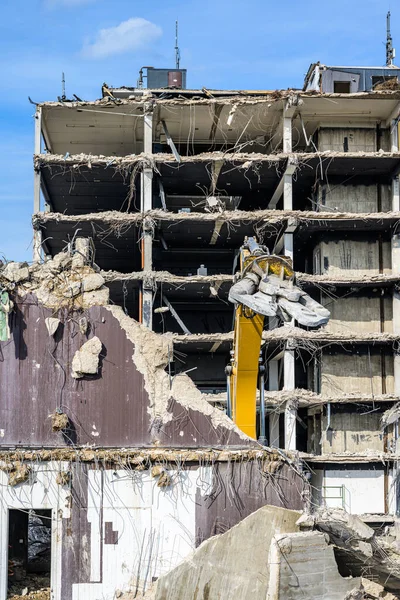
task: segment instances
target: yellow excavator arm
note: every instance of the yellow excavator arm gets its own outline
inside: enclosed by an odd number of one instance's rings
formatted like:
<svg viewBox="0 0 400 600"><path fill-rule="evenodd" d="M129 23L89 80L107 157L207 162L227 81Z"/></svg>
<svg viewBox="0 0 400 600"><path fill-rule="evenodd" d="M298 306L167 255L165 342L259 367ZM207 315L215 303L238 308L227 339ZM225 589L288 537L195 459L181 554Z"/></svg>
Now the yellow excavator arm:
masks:
<svg viewBox="0 0 400 600"><path fill-rule="evenodd" d="M229 300L235 304L235 320L233 349L231 353L231 364L226 367L227 381L227 413L244 433L256 440L256 401L258 383L260 388L260 441L266 442L263 426L265 420L264 405L264 369L260 356L265 317L277 316L286 322L295 319L304 326L318 327L326 323L330 316L329 312L302 290L294 286L294 274L291 263L285 258L269 254L268 249L258 244L255 238L247 238L240 250L240 262L239 279L233 285L229 294Z"/></svg>
<svg viewBox="0 0 400 600"><path fill-rule="evenodd" d="M230 380L230 395L232 399L232 418L242 431L252 438L256 438L256 394L258 382L259 360L265 316L258 314L248 314L252 311L240 304L235 310L235 323L233 352L234 356Z"/></svg>

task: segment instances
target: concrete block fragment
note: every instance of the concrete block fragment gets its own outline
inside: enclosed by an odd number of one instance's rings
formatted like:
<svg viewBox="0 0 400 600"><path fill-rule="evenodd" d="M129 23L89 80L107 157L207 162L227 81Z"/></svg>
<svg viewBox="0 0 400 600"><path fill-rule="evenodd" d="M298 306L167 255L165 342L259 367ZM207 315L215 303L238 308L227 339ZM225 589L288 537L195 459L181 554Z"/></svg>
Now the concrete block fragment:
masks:
<svg viewBox="0 0 400 600"><path fill-rule="evenodd" d="M27 263L15 262L9 262L5 267L2 272L2 274L7 280L11 282L18 283L29 278L29 268Z"/></svg>
<svg viewBox="0 0 400 600"><path fill-rule="evenodd" d="M15 463L13 470L9 474L8 480L8 484L13 487L25 482L29 479L30 469L26 464L22 463Z"/></svg>
<svg viewBox="0 0 400 600"><path fill-rule="evenodd" d="M104 285L105 281L101 275L97 273L93 273L84 277L82 281L82 288L83 292L88 292L99 289Z"/></svg>
<svg viewBox="0 0 400 600"><path fill-rule="evenodd" d="M60 412L56 411L51 415L52 425L52 430L55 431L62 431L66 429L68 427L69 423L69 419L67 414Z"/></svg>
<svg viewBox="0 0 400 600"><path fill-rule="evenodd" d="M78 295L81 291L82 285L80 281L70 281L66 287L65 292L65 296L70 297L74 297Z"/></svg>
<svg viewBox="0 0 400 600"><path fill-rule="evenodd" d="M269 557L270 575L266 600L296 600L302 598L324 600L343 600L347 593L360 585L360 579L351 577L345 578L340 575L335 558L333 546L328 545L328 536L314 531L307 532L278 534L273 538Z"/></svg>
<svg viewBox="0 0 400 600"><path fill-rule="evenodd" d="M54 336L61 322L58 318L48 317L45 320L45 322L48 332L50 336Z"/></svg>
<svg viewBox="0 0 400 600"><path fill-rule="evenodd" d="M95 336L86 342L75 354L72 361L72 372L71 374L73 378L78 379L87 374L91 374L92 375L97 374L99 363L99 355L102 348L102 344L99 338Z"/></svg>
<svg viewBox="0 0 400 600"><path fill-rule="evenodd" d="M81 299L82 307L87 308L94 306L104 306L109 304L109 288L104 288L102 289L96 290L89 292L85 292L81 295Z"/></svg>
<svg viewBox="0 0 400 600"><path fill-rule="evenodd" d="M82 238L78 237L75 241L75 251L73 255L72 264L73 268L82 267L89 262L90 254L91 242L90 238Z"/></svg>

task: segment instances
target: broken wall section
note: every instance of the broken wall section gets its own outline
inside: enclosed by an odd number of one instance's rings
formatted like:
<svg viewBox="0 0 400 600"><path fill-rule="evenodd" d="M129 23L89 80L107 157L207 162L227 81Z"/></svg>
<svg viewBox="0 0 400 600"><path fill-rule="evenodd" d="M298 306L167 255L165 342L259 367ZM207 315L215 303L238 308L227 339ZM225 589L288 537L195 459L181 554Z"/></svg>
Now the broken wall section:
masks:
<svg viewBox="0 0 400 600"><path fill-rule="evenodd" d="M120 307L108 305L108 290L101 275L83 261L80 254L62 253L40 265L29 266L10 263L0 272L0 281L14 303L14 308L8 315L11 340L5 342L2 349L4 359L0 365L0 378L4 401L0 407L1 444L55 447L87 444L122 447L155 444L166 446L188 447L236 445L243 446L257 446L256 442L244 435L222 411L210 406L186 374L171 377L167 371L173 355L173 339L153 333L126 315ZM53 427L53 413L67 415L66 427ZM26 415L26 419L14 419L17 413ZM26 404L26 397L32 397L32 403Z"/></svg>

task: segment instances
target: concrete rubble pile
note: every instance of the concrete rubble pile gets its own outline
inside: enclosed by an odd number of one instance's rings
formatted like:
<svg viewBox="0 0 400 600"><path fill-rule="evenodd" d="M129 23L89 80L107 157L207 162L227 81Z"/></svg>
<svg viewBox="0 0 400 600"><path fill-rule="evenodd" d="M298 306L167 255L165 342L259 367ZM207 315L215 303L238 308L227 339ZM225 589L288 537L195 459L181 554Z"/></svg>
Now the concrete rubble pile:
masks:
<svg viewBox="0 0 400 600"><path fill-rule="evenodd" d="M21 298L30 293L34 293L38 301L48 308L58 309L64 307L79 309L94 306L103 306L109 303L109 290L104 284L104 278L91 267L85 263L85 258L80 253L62 252L42 264L34 263L28 267L28 263L9 262L0 269L0 284L3 291L17 293ZM56 331L55 323L48 321L49 333Z"/></svg>
<svg viewBox="0 0 400 600"><path fill-rule="evenodd" d="M303 598L319 600L355 600L384 598L390 600L400 597L400 554L395 543L391 543L378 535L357 517L348 514L342 510L324 510L313 515L271 506L264 506L223 534L212 537L204 542L185 560L174 569L160 578L144 598L159 600L185 600L189 598L206 598L210 600L227 600L231 598L238 600L292 600Z"/></svg>

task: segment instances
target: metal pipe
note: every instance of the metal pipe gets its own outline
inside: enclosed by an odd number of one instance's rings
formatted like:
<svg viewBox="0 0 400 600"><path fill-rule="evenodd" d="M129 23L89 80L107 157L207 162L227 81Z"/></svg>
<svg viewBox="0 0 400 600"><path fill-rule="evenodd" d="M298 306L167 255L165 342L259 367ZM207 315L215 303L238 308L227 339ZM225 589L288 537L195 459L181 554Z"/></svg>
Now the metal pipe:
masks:
<svg viewBox="0 0 400 600"><path fill-rule="evenodd" d="M327 421L326 432L330 429L331 419L331 405L329 402L327 405Z"/></svg>
<svg viewBox="0 0 400 600"><path fill-rule="evenodd" d="M230 380L231 370L231 366L228 365L225 370L227 379L227 394L226 409L226 413L229 418L232 418L232 414L231 393Z"/></svg>
<svg viewBox="0 0 400 600"><path fill-rule="evenodd" d="M265 369L264 365L260 365L259 374L260 403L260 410L259 414L260 424L260 431L258 440L260 444L267 445L267 441L265 427Z"/></svg>

